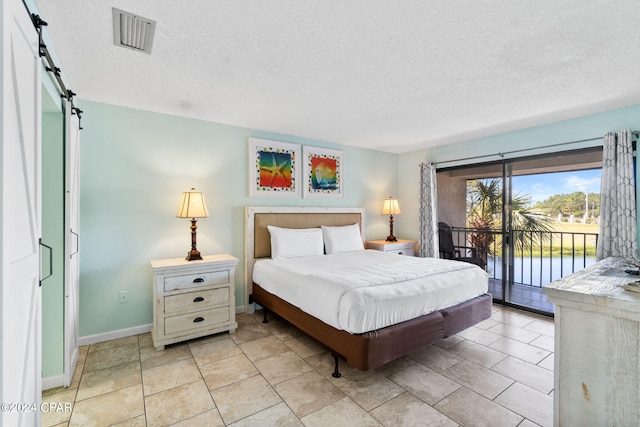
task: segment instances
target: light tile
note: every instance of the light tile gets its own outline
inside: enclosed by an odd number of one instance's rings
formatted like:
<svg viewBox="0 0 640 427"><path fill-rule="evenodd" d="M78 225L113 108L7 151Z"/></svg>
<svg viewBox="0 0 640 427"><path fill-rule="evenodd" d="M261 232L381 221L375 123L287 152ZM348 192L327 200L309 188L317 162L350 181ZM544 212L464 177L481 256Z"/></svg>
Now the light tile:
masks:
<svg viewBox="0 0 640 427"><path fill-rule="evenodd" d="M84 363L81 364L77 363L74 372L71 382L68 388L73 389L78 388L80 383L84 368Z"/></svg>
<svg viewBox="0 0 640 427"><path fill-rule="evenodd" d="M140 351L141 364L143 369L149 369L160 365L185 359L192 358L191 352L187 344L180 344L178 345L165 346L165 349L161 351L157 351L153 346L149 347L141 348Z"/></svg>
<svg viewBox="0 0 640 427"><path fill-rule="evenodd" d="M213 390L259 374L258 370L254 366L245 355L241 354L202 366L200 371L207 385L209 390Z"/></svg>
<svg viewBox="0 0 640 427"><path fill-rule="evenodd" d="M75 403L69 426L89 426L110 425L126 421L144 414L144 402L141 385L137 385L130 387L121 389L81 401Z"/></svg>
<svg viewBox="0 0 640 427"><path fill-rule="evenodd" d="M145 415L141 415L137 417L135 417L112 425L109 427L147 427L146 419Z"/></svg>
<svg viewBox="0 0 640 427"><path fill-rule="evenodd" d="M526 325L523 329L539 333L545 335L553 337L555 334L555 326L553 320L541 320L537 319Z"/></svg>
<svg viewBox="0 0 640 427"><path fill-rule="evenodd" d="M142 334L138 335L138 343L139 347L141 350L147 348L154 347L152 337L151 338L151 333L144 333L146 334Z"/></svg>
<svg viewBox="0 0 640 427"><path fill-rule="evenodd" d="M278 318L270 318L269 323L262 325L280 340L285 341L292 339L299 339L308 336L294 326L285 321Z"/></svg>
<svg viewBox="0 0 640 427"><path fill-rule="evenodd" d="M84 345L79 347L78 358L77 364L84 364L86 360L86 357L88 353L89 347L88 345Z"/></svg>
<svg viewBox="0 0 640 427"><path fill-rule="evenodd" d="M260 360L254 363L255 367L260 371L270 384L275 385L306 373L313 371L313 367L293 351L289 351L282 354Z"/></svg>
<svg viewBox="0 0 640 427"><path fill-rule="evenodd" d="M489 331L478 328L472 326L469 328L458 333L457 336L476 343L482 345L486 346L500 339L500 335Z"/></svg>
<svg viewBox="0 0 640 427"><path fill-rule="evenodd" d="M554 352L555 350L555 341L554 337L546 335L541 335L540 337L530 342L530 344L548 351L550 352Z"/></svg>
<svg viewBox="0 0 640 427"><path fill-rule="evenodd" d="M533 317L513 311L509 309L502 309L504 310L497 311L492 314L491 318L500 322L523 328L533 322Z"/></svg>
<svg viewBox="0 0 640 427"><path fill-rule="evenodd" d="M238 427L270 426L289 427L303 427L304 425L288 407L285 403L280 403L271 407L233 423L229 426Z"/></svg>
<svg viewBox="0 0 640 427"><path fill-rule="evenodd" d="M461 337L454 335L449 337L448 337L437 342L432 345L445 349L447 349L465 340Z"/></svg>
<svg viewBox="0 0 640 427"><path fill-rule="evenodd" d="M347 419L349 427L383 427L378 421L347 397L316 411L306 416L301 419L306 427L315 427L338 426L343 424Z"/></svg>
<svg viewBox="0 0 640 427"><path fill-rule="evenodd" d="M313 368L323 376L328 379L332 380L332 373L334 372L335 364L335 360L332 354L327 351L306 358L305 361L310 364ZM339 369L341 373L345 368L348 369L351 367L343 360L339 360Z"/></svg>
<svg viewBox="0 0 640 427"><path fill-rule="evenodd" d="M204 382L200 379L196 381L145 397L145 404L146 416L148 424L154 426L168 426L215 409L214 403Z"/></svg>
<svg viewBox="0 0 640 427"><path fill-rule="evenodd" d="M241 313L240 314L236 314L236 321L240 327L240 325L246 325L250 323L258 323L262 321L261 315L258 319L255 314Z"/></svg>
<svg viewBox="0 0 640 427"><path fill-rule="evenodd" d="M298 354L300 357L305 358L327 351L327 348L308 336L304 336L299 338L293 339L289 339L284 341L285 345Z"/></svg>
<svg viewBox="0 0 640 427"><path fill-rule="evenodd" d="M262 338L270 336L271 334L263 325L262 323L248 322L242 326L244 327L238 329L235 333L230 335L233 340L238 344L240 344Z"/></svg>
<svg viewBox="0 0 640 427"><path fill-rule="evenodd" d="M135 344L122 346L110 347L100 350L89 352L86 358L84 370L85 373L93 371L107 368L139 360L139 350L136 339Z"/></svg>
<svg viewBox="0 0 640 427"><path fill-rule="evenodd" d="M137 349L138 343L138 339L137 335L132 335L134 336L130 336L112 340L102 342L90 345L88 349L88 353L92 353L98 351L109 349L122 346L133 346Z"/></svg>
<svg viewBox="0 0 640 427"><path fill-rule="evenodd" d="M526 343L529 343L542 335L539 333L527 330L511 325L503 323L498 323L498 324L487 330L489 331L502 336ZM487 346L493 343L487 343Z"/></svg>
<svg viewBox="0 0 640 427"><path fill-rule="evenodd" d="M341 378L331 378L330 380L341 390L355 402L364 409L368 411L388 401L404 392L402 388L381 374L375 371L359 371L349 366L344 366Z"/></svg>
<svg viewBox="0 0 640 427"><path fill-rule="evenodd" d="M263 359L273 357L291 351L291 349L275 336L272 335L267 337L261 338L256 340L241 344L240 348L249 359L253 362L259 361Z"/></svg>
<svg viewBox="0 0 640 427"><path fill-rule="evenodd" d="M43 427L55 426L59 424L68 422L70 420L75 402L75 398L77 389L64 389L64 388L56 393L54 393L43 396L42 401L46 408L55 408L52 410L47 410L42 412L41 422Z"/></svg>
<svg viewBox="0 0 640 427"><path fill-rule="evenodd" d="M213 409L213 410L197 415L191 418L186 419L173 425L172 427L200 427L204 426L211 427L221 427L225 426L225 425L217 409Z"/></svg>
<svg viewBox="0 0 640 427"><path fill-rule="evenodd" d="M138 360L113 367L85 373L82 377L76 398L79 401L122 388L128 387L142 383L140 364Z"/></svg>
<svg viewBox="0 0 640 427"><path fill-rule="evenodd" d="M448 349L448 351L463 359L471 361L485 367L489 368L497 363L507 357L507 355L501 352L469 341L464 341Z"/></svg>
<svg viewBox="0 0 640 427"><path fill-rule="evenodd" d="M390 375L389 378L397 384L413 394L428 404L432 405L451 393L461 386L440 374L419 364L415 364Z"/></svg>
<svg viewBox="0 0 640 427"><path fill-rule="evenodd" d="M423 348L414 352L409 355L410 358L427 367L435 371L440 372L454 365L463 359L441 348L432 345Z"/></svg>
<svg viewBox="0 0 640 427"><path fill-rule="evenodd" d="M519 414L543 427L553 425L553 397L526 386L519 383L515 383L494 400L495 402Z"/></svg>
<svg viewBox="0 0 640 427"><path fill-rule="evenodd" d="M550 352L531 345L507 338L502 338L489 346L490 348L526 361L533 364L537 364L538 363L550 354Z"/></svg>
<svg viewBox="0 0 640 427"><path fill-rule="evenodd" d="M267 381L260 375L255 376L212 391L211 394L223 420L226 424L230 424L241 419L254 414L282 402L282 400Z"/></svg>
<svg viewBox="0 0 640 427"><path fill-rule="evenodd" d="M462 387L453 393L434 405L434 408L456 422L463 426L486 427L513 427L518 425L523 419L521 416L466 388Z"/></svg>
<svg viewBox="0 0 640 427"><path fill-rule="evenodd" d="M306 374L276 385L275 389L285 402L299 418L301 418L317 410L345 397L345 394L328 380L315 371Z"/></svg>
<svg viewBox="0 0 640 427"><path fill-rule="evenodd" d="M189 343L190 350L197 364L201 366L230 357L242 354L242 352L236 343L227 335L222 335L203 340L192 342Z"/></svg>
<svg viewBox="0 0 640 427"><path fill-rule="evenodd" d="M385 426L430 426L457 427L457 423L411 394L406 392L401 395L382 405L370 411L370 414Z"/></svg>
<svg viewBox="0 0 640 427"><path fill-rule="evenodd" d="M43 414L43 425L76 425L108 425L133 427L149 425L201 426L303 425L301 418L310 425L341 425L348 419L350 425L455 425L516 425L528 427L544 423L553 410L553 319L494 304L491 318L467 330L402 357L372 371L361 372L340 360L341 379L333 379L334 359L326 348L280 318L269 315L269 324L261 324L261 313L237 315L239 334L217 334L167 346L163 352L155 351L149 333L81 347L71 389L57 388L43 392L43 401L63 398L73 403L75 412ZM492 401L468 388L493 397L505 384L505 379L511 384ZM137 376L136 384L127 385Z"/></svg>
<svg viewBox="0 0 640 427"><path fill-rule="evenodd" d="M536 365L543 368L544 368L553 372L555 368L554 363L554 353L552 353Z"/></svg>
<svg viewBox="0 0 640 427"><path fill-rule="evenodd" d="M186 359L175 362L158 366L153 368L142 371L143 384L144 388L144 395L147 396L201 379L201 375L193 359Z"/></svg>
<svg viewBox="0 0 640 427"><path fill-rule="evenodd" d="M477 393L490 399L493 399L512 384L514 381L500 374L469 361L465 360L449 368L443 372L443 375L459 384L464 386Z"/></svg>
<svg viewBox="0 0 640 427"><path fill-rule="evenodd" d="M474 325L475 327L486 330L494 326L499 323L497 320L489 318Z"/></svg>
<svg viewBox="0 0 640 427"><path fill-rule="evenodd" d="M516 427L541 427L537 424L532 422L532 421L525 419Z"/></svg>
<svg viewBox="0 0 640 427"><path fill-rule="evenodd" d="M554 373L546 369L510 356L492 367L491 370L497 372L518 382L526 385L546 394L550 393L554 387Z"/></svg>

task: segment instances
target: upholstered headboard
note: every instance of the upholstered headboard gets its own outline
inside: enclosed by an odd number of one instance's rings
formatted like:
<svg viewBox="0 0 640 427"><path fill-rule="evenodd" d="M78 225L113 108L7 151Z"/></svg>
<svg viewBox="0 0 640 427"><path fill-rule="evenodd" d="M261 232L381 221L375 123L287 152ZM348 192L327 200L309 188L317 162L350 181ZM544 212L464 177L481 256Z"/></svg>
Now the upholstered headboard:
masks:
<svg viewBox="0 0 640 427"><path fill-rule="evenodd" d="M364 242L364 209L360 208L299 207L268 207L246 206L245 211L245 281L246 287L245 294L247 298L245 302L247 312L253 312L253 304L248 304L248 297L252 291L253 266L256 260L262 258L269 258L271 254L271 247L270 234L266 226L271 225L286 228L311 228L323 225L332 226L347 225L358 223Z"/></svg>

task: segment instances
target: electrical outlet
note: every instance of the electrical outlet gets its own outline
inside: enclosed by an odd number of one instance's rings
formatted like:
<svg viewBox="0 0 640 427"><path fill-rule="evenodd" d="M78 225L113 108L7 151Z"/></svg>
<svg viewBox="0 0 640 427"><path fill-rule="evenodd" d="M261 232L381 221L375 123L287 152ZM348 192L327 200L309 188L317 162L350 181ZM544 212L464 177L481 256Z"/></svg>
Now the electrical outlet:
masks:
<svg viewBox="0 0 640 427"><path fill-rule="evenodd" d="M119 302L120 304L127 303L128 301L128 291L120 291L119 294Z"/></svg>

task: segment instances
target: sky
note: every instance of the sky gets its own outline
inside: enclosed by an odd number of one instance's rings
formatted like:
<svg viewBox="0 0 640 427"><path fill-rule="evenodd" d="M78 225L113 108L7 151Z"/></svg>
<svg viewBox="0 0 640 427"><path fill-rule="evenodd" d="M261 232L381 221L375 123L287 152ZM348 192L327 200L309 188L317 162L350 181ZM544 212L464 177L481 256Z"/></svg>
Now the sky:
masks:
<svg viewBox="0 0 640 427"><path fill-rule="evenodd" d="M601 169L592 169L590 170L549 173L536 175L518 176L514 177L512 182L513 194L530 195L532 205L539 201L543 201L553 195L560 194L570 194L577 191L593 193L600 193L600 189Z"/></svg>

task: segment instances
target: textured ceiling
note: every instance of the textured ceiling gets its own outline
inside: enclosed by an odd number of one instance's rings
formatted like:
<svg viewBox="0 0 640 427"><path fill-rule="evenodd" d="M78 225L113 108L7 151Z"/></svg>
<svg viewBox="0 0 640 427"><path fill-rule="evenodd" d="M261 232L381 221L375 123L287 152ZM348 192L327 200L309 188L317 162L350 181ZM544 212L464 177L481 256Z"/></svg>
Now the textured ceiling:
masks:
<svg viewBox="0 0 640 427"><path fill-rule="evenodd" d="M68 85L82 99L397 153L509 131L640 103L640 3L636 0L466 0L326 0L187 0L36 0ZM156 35L151 56L113 45L112 6L157 21Z"/></svg>

